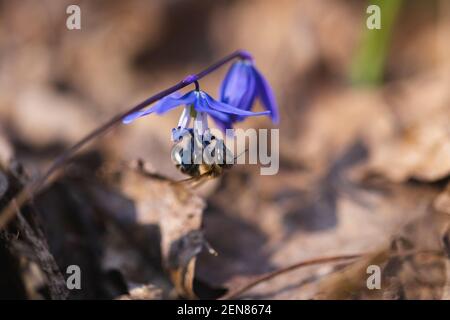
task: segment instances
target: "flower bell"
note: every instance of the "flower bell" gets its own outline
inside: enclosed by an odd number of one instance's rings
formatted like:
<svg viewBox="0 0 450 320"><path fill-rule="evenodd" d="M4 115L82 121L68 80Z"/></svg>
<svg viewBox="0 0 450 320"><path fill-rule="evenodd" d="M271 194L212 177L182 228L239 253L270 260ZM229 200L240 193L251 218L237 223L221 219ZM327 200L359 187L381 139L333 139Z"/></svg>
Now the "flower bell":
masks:
<svg viewBox="0 0 450 320"><path fill-rule="evenodd" d="M271 111L253 112L232 106L226 103L217 101L203 91L199 90L197 85L196 89L189 92L182 96L178 94L173 94L165 97L158 101L155 105L150 108L133 113L125 117L122 121L127 124L138 118L152 113L161 114L184 104L184 109L179 120L177 128L172 129L172 140L176 142L180 141L185 134L188 133L191 119L194 118L193 128L194 132L201 136L209 130L207 119L207 114L222 123L226 123L230 122L232 116L248 117L249 116L268 115Z"/></svg>
<svg viewBox="0 0 450 320"><path fill-rule="evenodd" d="M264 108L270 112L270 117L274 123L278 123L279 119L278 110L274 95L272 90L266 79L262 75L256 68L250 54L243 59L234 63L229 70L220 88L220 101L245 111L250 111L256 98L260 99ZM238 121L242 121L244 117L237 115L231 115L229 122L223 122L219 119L215 119L219 126L226 128L231 128L233 123Z"/></svg>

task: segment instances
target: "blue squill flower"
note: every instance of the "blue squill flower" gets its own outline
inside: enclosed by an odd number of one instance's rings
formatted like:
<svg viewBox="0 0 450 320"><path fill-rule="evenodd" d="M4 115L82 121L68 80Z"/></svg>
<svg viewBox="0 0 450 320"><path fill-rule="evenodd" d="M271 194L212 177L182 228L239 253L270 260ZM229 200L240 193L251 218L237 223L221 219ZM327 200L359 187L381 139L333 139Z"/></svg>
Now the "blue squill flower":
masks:
<svg viewBox="0 0 450 320"><path fill-rule="evenodd" d="M256 68L250 56L248 58L235 62L229 70L220 88L220 101L243 110L250 111L256 98L259 98L264 108L270 112L270 117L274 123L278 123L279 119L278 110L274 95L272 90L266 79L262 75ZM220 119L216 119L220 126L231 127L234 122L241 121L244 119L239 115L231 115L229 123L220 123Z"/></svg>
<svg viewBox="0 0 450 320"><path fill-rule="evenodd" d="M133 113L125 117L122 121L127 124L140 117L153 113L162 114L181 105L185 106L178 123L178 127L172 130L172 141L179 141L188 130L192 118L194 118L194 131L198 134L202 136L207 129L208 131L207 115L222 123L227 123L231 121L231 116L239 116L243 117L263 115L267 115L271 111L256 112L240 109L225 103L214 100L210 95L200 90L193 90L182 96L178 94L173 94L165 97L158 101L155 105L150 108Z"/></svg>

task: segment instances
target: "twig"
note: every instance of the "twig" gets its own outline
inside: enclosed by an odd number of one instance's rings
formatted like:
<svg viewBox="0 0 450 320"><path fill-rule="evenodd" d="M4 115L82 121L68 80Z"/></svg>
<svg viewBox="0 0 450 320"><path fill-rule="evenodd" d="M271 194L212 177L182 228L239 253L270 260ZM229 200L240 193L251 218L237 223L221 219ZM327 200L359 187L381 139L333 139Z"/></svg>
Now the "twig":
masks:
<svg viewBox="0 0 450 320"><path fill-rule="evenodd" d="M17 213L19 230L24 240L29 245L33 252L34 257L38 260L39 266L46 276L46 281L51 299L58 300L65 300L69 294L65 281L53 256L49 251L48 245L45 239L40 226L36 226L33 215L30 215L30 219L34 222L35 227L33 228L30 224L24 217L14 200L12 200Z"/></svg>
<svg viewBox="0 0 450 320"><path fill-rule="evenodd" d="M352 255L346 255L326 257L316 258L309 260L298 262L288 266L262 275L250 281L246 284L241 287L230 292L220 298L220 300L226 300L235 298L252 288L259 284L263 282L271 279L277 276L300 268L313 265L322 264L333 262L337 262L345 260L351 260L363 257L368 255L366 254L354 254ZM401 257L405 258L421 254L439 256L441 257L444 256L443 252L436 250L410 250L389 255L390 258L398 257L397 258Z"/></svg>
<svg viewBox="0 0 450 320"><path fill-rule="evenodd" d="M341 261L346 260L351 260L364 256L361 254L354 254L352 255L346 255L326 257L316 258L295 263L286 267L270 272L257 277L241 287L233 290L219 299L222 300L226 300L235 298L252 288L259 284L263 282L271 279L279 275L304 267L313 265L322 264Z"/></svg>

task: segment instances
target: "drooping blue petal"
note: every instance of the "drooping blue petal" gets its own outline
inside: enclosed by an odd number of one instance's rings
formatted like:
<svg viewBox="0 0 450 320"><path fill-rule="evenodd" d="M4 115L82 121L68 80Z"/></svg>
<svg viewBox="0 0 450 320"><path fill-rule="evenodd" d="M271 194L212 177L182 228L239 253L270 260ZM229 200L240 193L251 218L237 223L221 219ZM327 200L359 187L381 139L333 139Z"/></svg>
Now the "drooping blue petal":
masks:
<svg viewBox="0 0 450 320"><path fill-rule="evenodd" d="M244 59L233 64L222 83L220 93L220 101L227 104L242 110L250 111L252 109L256 96L260 99L263 106L266 110L270 111L270 116L273 122L277 123L279 120L278 110L273 92L270 86L266 80L254 65L252 60ZM231 116L231 122L235 122L244 120L246 116L235 114Z"/></svg>
<svg viewBox="0 0 450 320"><path fill-rule="evenodd" d="M241 72L242 68L242 65L238 63L234 63L230 68L221 84L219 94L221 101L225 102L225 100L229 98L228 93L234 90L236 79Z"/></svg>
<svg viewBox="0 0 450 320"><path fill-rule="evenodd" d="M270 114L270 111L257 112L253 112L240 109L224 103L215 100L210 96L204 92L201 92L202 98L205 99L209 107L210 108L215 110L218 111L230 114L240 115L243 116L253 116L266 115Z"/></svg>
<svg viewBox="0 0 450 320"><path fill-rule="evenodd" d="M243 110L250 110L254 99L256 86L253 72L251 62L247 61L238 61L232 65L221 85L220 94L220 101L222 102Z"/></svg>
<svg viewBox="0 0 450 320"><path fill-rule="evenodd" d="M205 99L201 99L200 105L198 109L199 111L203 111L207 113L211 116L218 128L224 131L227 129L232 128L232 121L231 119L233 115L232 115L211 109Z"/></svg>
<svg viewBox="0 0 450 320"><path fill-rule="evenodd" d="M241 102L242 98L248 91L248 74L247 70L248 68L244 62L238 61L233 64L227 74L221 86L220 93L220 101L229 104L233 106L242 108Z"/></svg>
<svg viewBox="0 0 450 320"><path fill-rule="evenodd" d="M245 94L243 94L239 102L235 105L230 103L232 105L244 110L250 111L254 103L255 98L257 93L257 88L256 81L255 77L253 73L253 67L248 63L246 63L245 73L247 89ZM239 116L237 115L233 117L233 122L242 121L245 119L245 116Z"/></svg>
<svg viewBox="0 0 450 320"><path fill-rule="evenodd" d="M188 105L193 104L196 98L195 91L191 91L180 97L178 97L168 96L160 100L154 107L157 114L161 114L181 105Z"/></svg>
<svg viewBox="0 0 450 320"><path fill-rule="evenodd" d="M261 101L265 109L270 111L272 120L275 124L279 122L279 118L278 109L273 91L267 81L257 69L253 65L253 71L255 76L257 88L257 94Z"/></svg>
<svg viewBox="0 0 450 320"><path fill-rule="evenodd" d="M252 109L251 108L253 104L255 98L257 85L256 86L256 81L252 73L252 67L248 64L246 68L247 88L247 93L242 96L240 104L235 106L248 111ZM236 105L230 104L234 106Z"/></svg>
<svg viewBox="0 0 450 320"><path fill-rule="evenodd" d="M230 120L230 115L210 108L208 105L206 100L199 97L197 101L194 103L194 107L197 111L201 112L205 112L207 113L214 118L220 121L225 122L229 122Z"/></svg>
<svg viewBox="0 0 450 320"><path fill-rule="evenodd" d="M204 112L208 114L214 121L219 128L223 131L230 127L228 125L229 123L230 125L231 121L230 119L231 115L214 110L209 107L205 99L201 97L200 92L197 92L197 96L196 100L193 105L195 110L199 112Z"/></svg>
<svg viewBox="0 0 450 320"><path fill-rule="evenodd" d="M122 123L127 124L131 123L132 122L136 119L140 117L144 116L153 112L152 108L148 108L150 109L142 110L138 111L130 114L122 119Z"/></svg>
<svg viewBox="0 0 450 320"><path fill-rule="evenodd" d="M153 105L152 107L145 110L141 110L131 114L125 117L122 121L125 124L131 123L131 122L140 117L153 113L161 114L181 105L186 105L194 103L196 97L194 91L191 91L180 97L180 93L175 93L163 98Z"/></svg>

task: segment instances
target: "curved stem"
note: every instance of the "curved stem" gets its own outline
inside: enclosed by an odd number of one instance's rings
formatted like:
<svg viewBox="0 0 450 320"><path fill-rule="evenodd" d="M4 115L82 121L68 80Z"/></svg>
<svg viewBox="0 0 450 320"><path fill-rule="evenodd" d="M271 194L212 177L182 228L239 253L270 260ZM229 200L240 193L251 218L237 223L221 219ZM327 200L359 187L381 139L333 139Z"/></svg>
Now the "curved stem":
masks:
<svg viewBox="0 0 450 320"><path fill-rule="evenodd" d="M253 279L242 286L230 291L218 300L225 300L236 299L236 298L259 284L272 279L280 275L303 267L328 263L333 263L349 261L371 255L362 253L360 254L353 254L336 256L313 258L313 259L301 261L264 274ZM407 251L394 253L389 255L390 258L399 257L408 257L421 254L440 257L445 256L441 250L419 250L413 249ZM388 251L382 250L381 254L388 253Z"/></svg>
<svg viewBox="0 0 450 320"><path fill-rule="evenodd" d="M257 285L263 282L271 279L281 274L292 271L296 269L308 266L327 263L344 261L347 260L352 260L358 258L362 256L361 254L355 254L351 255L347 255L326 257L316 258L310 260L302 261L262 275L252 280L240 287L228 293L219 299L224 300L235 299L243 293L246 292Z"/></svg>
<svg viewBox="0 0 450 320"><path fill-rule="evenodd" d="M90 141L103 135L121 121L125 117L146 107L162 98L194 83L198 83L197 81L216 70L225 64L236 58L242 58L248 55L247 51L239 50L225 57L196 74L188 76L178 83L152 96L126 111L113 116L109 121L95 129L69 148L56 158L44 174L28 185L16 196L16 204L19 208L35 194L56 171L60 168L78 151ZM0 230L14 217L16 210L11 200L2 211L0 215Z"/></svg>

